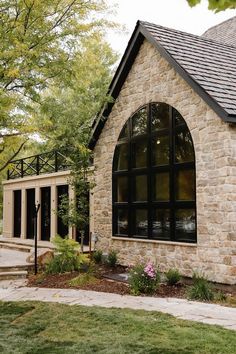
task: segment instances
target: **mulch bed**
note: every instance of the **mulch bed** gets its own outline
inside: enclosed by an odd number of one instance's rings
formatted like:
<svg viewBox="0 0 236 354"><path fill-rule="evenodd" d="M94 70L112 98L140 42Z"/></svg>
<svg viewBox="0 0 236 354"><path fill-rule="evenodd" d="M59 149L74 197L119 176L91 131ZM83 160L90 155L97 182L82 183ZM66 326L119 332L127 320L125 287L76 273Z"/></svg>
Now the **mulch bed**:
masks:
<svg viewBox="0 0 236 354"><path fill-rule="evenodd" d="M31 287L54 288L67 289L65 288L74 289L78 289L87 290L110 293L114 293L122 295L130 294L130 290L128 284L124 282L120 282L105 278L109 275L125 273L127 268L120 266L113 268L109 268L105 266L99 266L96 270L96 281L90 284L75 286L70 285L69 281L76 277L80 274L79 272L65 273L64 274L46 275L40 272L37 276L33 275L29 275L28 280L28 286ZM171 297L184 298L186 291L186 286L181 283L174 286L169 286L166 284L161 284L153 296L162 297Z"/></svg>
<svg viewBox="0 0 236 354"><path fill-rule="evenodd" d="M96 265L94 273L96 280L87 284L74 286L68 283L82 273L76 272L66 273L62 274L48 275L44 273L39 273L37 276L33 275L29 275L28 280L28 286L32 287L70 289L77 289L119 294L124 295L131 294L129 286L127 282L118 281L114 280L113 275L117 276L118 274L127 273L127 269L124 267L119 265L114 268L111 268L105 265ZM168 285L165 283L161 283L156 291L152 296L166 298L166 297L187 298L187 290L191 282L187 281L187 283L184 281L172 286ZM227 306L236 306L236 293L234 288L229 289L219 288L231 299Z"/></svg>

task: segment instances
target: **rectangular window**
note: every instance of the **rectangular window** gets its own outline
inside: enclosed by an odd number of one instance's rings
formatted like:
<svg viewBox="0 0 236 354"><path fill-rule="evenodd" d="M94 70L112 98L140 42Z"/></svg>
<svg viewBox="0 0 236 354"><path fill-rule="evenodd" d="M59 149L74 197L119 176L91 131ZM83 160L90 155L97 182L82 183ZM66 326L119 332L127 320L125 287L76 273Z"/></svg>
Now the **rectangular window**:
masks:
<svg viewBox="0 0 236 354"><path fill-rule="evenodd" d="M62 201L63 196L69 197L68 196L68 185L60 185L62 186L57 186L57 209L61 209L60 208ZM64 237L68 235L68 225L67 225L64 223L62 218L58 214L57 219L57 233L62 237Z"/></svg>
<svg viewBox="0 0 236 354"><path fill-rule="evenodd" d="M14 232L13 236L16 237L20 237L21 235L21 207L22 199L21 190L16 190L13 192L14 204Z"/></svg>
<svg viewBox="0 0 236 354"><path fill-rule="evenodd" d="M50 239L51 234L50 230L51 224L51 188L49 187L44 187L42 188L41 189L41 239L44 240L49 241Z"/></svg>
<svg viewBox="0 0 236 354"><path fill-rule="evenodd" d="M170 240L170 210L168 209L155 209L154 212L152 226L152 234L154 239L166 240Z"/></svg>
<svg viewBox="0 0 236 354"><path fill-rule="evenodd" d="M137 210L132 210L132 212L134 216L134 235L138 236L147 237L148 237L148 211L145 209L135 209Z"/></svg>
<svg viewBox="0 0 236 354"><path fill-rule="evenodd" d="M33 188L31 189L27 189L26 192L26 206L27 210L26 214L27 222L26 221L27 229L27 233L26 235L28 239L33 239L34 237L34 225L35 207L35 189Z"/></svg>
<svg viewBox="0 0 236 354"><path fill-rule="evenodd" d="M154 200L157 201L169 201L170 197L169 184L169 172L159 172L154 175Z"/></svg>
<svg viewBox="0 0 236 354"><path fill-rule="evenodd" d="M176 226L175 233L176 239L177 241L188 242L195 242L196 240L196 225L195 210L193 209L177 209L175 212L175 228Z"/></svg>

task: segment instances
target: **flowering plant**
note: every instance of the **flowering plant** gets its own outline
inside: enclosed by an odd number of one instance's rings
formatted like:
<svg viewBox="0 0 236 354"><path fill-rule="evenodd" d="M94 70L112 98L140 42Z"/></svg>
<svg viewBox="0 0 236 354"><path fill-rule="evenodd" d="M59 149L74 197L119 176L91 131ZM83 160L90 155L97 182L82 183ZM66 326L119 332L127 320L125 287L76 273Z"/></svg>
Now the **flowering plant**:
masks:
<svg viewBox="0 0 236 354"><path fill-rule="evenodd" d="M135 266L131 267L131 268L129 272L129 282L131 290L131 291L134 295L138 295L141 293L147 294L151 294L154 293L158 286L160 279L160 275L158 271L152 262L149 261L145 264L139 264Z"/></svg>

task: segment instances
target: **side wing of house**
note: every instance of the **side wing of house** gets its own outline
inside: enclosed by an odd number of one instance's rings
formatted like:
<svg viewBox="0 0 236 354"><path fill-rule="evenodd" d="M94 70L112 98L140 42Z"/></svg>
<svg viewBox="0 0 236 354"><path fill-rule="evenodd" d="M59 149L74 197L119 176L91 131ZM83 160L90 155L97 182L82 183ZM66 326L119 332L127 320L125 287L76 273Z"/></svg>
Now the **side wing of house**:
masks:
<svg viewBox="0 0 236 354"><path fill-rule="evenodd" d="M190 276L194 270L202 271L213 281L234 284L236 280L235 234L236 230L236 126L225 122L214 107L206 102L201 94L195 90L151 42L145 39L141 45L124 82L121 86L105 123L94 145L94 170L95 186L93 196L93 210L92 231L99 235L98 247L106 251L109 247L118 251L120 262L126 265L150 259L159 265L163 272L171 267L177 267L183 275ZM170 124L161 132L152 132L152 107L169 107L168 116ZM118 184L116 175L114 155L116 158L118 142L127 136L128 150L118 157L128 161L121 172L122 181ZM168 137L167 152L168 158L158 165L153 163L153 140L160 146L164 140L163 135ZM144 109L147 128L151 131L142 139L134 138L135 112L142 131L140 110ZM178 145L182 144L185 152L191 139L194 157L187 161L176 160ZM177 118L173 117L174 111L179 115L183 129L178 136ZM160 190L161 198L155 197L155 188ZM158 124L162 125L165 117L160 115ZM156 151L158 156L164 152L165 148ZM147 149L141 145L146 139ZM154 175L159 173L159 179L155 180ZM140 167L135 161L140 158ZM128 126L128 134L123 128ZM145 176L138 181L139 176ZM192 171L189 175L186 170Z"/></svg>

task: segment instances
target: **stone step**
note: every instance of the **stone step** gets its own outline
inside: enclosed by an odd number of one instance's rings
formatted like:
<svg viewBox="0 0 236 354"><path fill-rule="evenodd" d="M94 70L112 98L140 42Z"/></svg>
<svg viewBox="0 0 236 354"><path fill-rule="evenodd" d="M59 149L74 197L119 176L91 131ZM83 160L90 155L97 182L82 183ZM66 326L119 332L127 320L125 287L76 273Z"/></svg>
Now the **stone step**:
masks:
<svg viewBox="0 0 236 354"><path fill-rule="evenodd" d="M17 251L26 252L30 252L32 247L30 246L23 245L14 243L8 243L1 241L0 242L0 248L3 248Z"/></svg>
<svg viewBox="0 0 236 354"><path fill-rule="evenodd" d="M13 272L23 271L27 271L33 268L33 264L26 264L24 265L13 265L15 266L7 265L0 265L0 273Z"/></svg>
<svg viewBox="0 0 236 354"><path fill-rule="evenodd" d="M4 280L19 279L26 278L28 273L27 271L22 270L20 271L12 271L4 272L0 272L0 280Z"/></svg>

